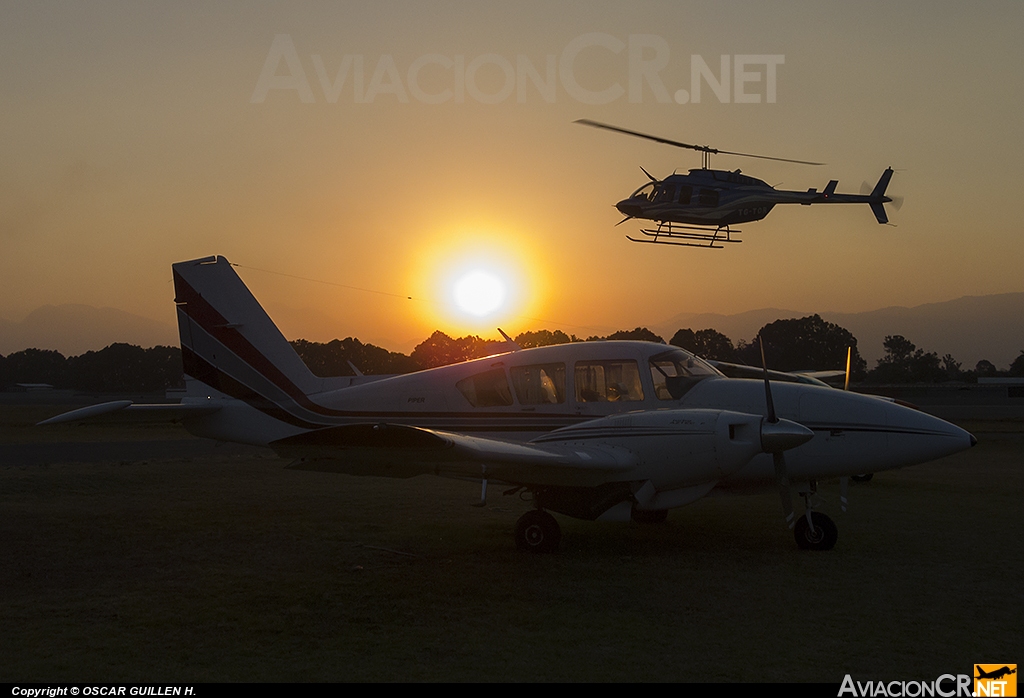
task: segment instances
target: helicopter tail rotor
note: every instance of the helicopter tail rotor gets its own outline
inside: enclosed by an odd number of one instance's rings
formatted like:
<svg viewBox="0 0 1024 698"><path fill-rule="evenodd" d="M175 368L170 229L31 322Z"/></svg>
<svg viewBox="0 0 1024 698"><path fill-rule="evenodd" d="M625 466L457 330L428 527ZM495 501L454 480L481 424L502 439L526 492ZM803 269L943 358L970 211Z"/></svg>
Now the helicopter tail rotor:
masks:
<svg viewBox="0 0 1024 698"><path fill-rule="evenodd" d="M879 224L888 224L888 217L883 204L890 203L897 212L902 207L904 198L900 196L886 196L886 190L894 172L893 168L889 167L883 172L876 185L872 187L868 182L864 181L861 186L861 194L870 198L869 205Z"/></svg>

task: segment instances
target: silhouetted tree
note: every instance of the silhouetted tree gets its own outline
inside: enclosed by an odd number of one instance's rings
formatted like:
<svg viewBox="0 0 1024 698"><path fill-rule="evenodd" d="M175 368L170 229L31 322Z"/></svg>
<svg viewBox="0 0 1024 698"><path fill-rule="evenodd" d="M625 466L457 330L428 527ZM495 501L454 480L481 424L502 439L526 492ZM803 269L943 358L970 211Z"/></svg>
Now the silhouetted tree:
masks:
<svg viewBox="0 0 1024 698"><path fill-rule="evenodd" d="M1010 365L1008 373L1011 376L1019 377L1024 376L1024 350L1019 354Z"/></svg>
<svg viewBox="0 0 1024 698"><path fill-rule="evenodd" d="M993 377L997 375L998 371L994 364L988 360L982 359L976 365L975 372L978 377Z"/></svg>
<svg viewBox="0 0 1024 698"><path fill-rule="evenodd" d="M66 363L65 357L57 351L30 348L8 355L3 362L0 377L0 386L9 387L18 383L43 383L58 387L65 387L64 382Z"/></svg>
<svg viewBox="0 0 1024 698"><path fill-rule="evenodd" d="M182 375L183 371L180 348L160 346L147 349L124 343L114 343L98 351L90 351L66 360L66 386L79 390L98 392L152 392L183 386Z"/></svg>
<svg viewBox="0 0 1024 698"><path fill-rule="evenodd" d="M799 319L778 320L762 327L755 339L736 352L745 363L756 366L761 364L760 341L763 336L765 347L765 356L770 369L784 371L807 370L826 370L845 369L848 347L852 347L851 372L853 379L860 380L866 375L867 363L859 354L856 338L846 329L836 324L825 321L817 314Z"/></svg>
<svg viewBox="0 0 1024 698"><path fill-rule="evenodd" d="M477 336L470 336L454 339L442 332L436 330L429 338L415 347L411 355L412 360L421 368L430 368L447 365L485 356L507 350L507 343L484 340Z"/></svg>
<svg viewBox="0 0 1024 698"><path fill-rule="evenodd" d="M901 335L885 336L883 343L885 354L877 363L876 367L869 376L870 380L883 383L940 382L950 379L948 371L944 369L937 354L933 352L925 352Z"/></svg>
<svg viewBox="0 0 1024 698"><path fill-rule="evenodd" d="M615 340L622 340L645 341L665 344L664 339L645 327L638 327L632 330L623 330L617 331L603 338L595 336L588 338L588 341Z"/></svg>
<svg viewBox="0 0 1024 698"><path fill-rule="evenodd" d="M948 380L959 380L963 378L963 373L961 369L962 364L954 359L952 355L948 353L942 357L942 369L946 374Z"/></svg>
<svg viewBox="0 0 1024 698"><path fill-rule="evenodd" d="M678 330L670 341L671 345L678 346L706 359L729 362L735 362L737 358L736 349L730 339L722 333L710 328L696 331L687 328Z"/></svg>
<svg viewBox="0 0 1024 698"><path fill-rule="evenodd" d="M523 332L515 337L515 342L524 348L555 345L580 341L582 341L574 335L567 335L561 331L538 330Z"/></svg>
<svg viewBox="0 0 1024 698"><path fill-rule="evenodd" d="M326 343L310 342L302 339L291 341L292 345L303 361L315 375L322 377L354 375L349 362L353 364L363 373L369 375L394 374L406 373L419 369L414 360L407 355L387 350L371 344L364 344L357 339L350 337L343 340L336 339Z"/></svg>

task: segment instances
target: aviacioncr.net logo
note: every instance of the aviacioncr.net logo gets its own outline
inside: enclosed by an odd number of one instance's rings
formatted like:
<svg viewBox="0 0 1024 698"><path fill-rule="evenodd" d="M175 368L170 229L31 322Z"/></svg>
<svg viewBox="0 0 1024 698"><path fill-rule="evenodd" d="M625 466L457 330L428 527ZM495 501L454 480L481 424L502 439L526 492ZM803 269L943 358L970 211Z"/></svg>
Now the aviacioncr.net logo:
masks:
<svg viewBox="0 0 1024 698"><path fill-rule="evenodd" d="M943 698L961 697L970 698L974 695L972 688L972 676L964 674L943 674L931 681L910 680L872 681L856 681L848 674L844 677L837 697L852 696L856 698L932 698L936 696Z"/></svg>
<svg viewBox="0 0 1024 698"><path fill-rule="evenodd" d="M1003 697L1017 697L1017 681L1016 677L1017 669L1017 664L974 664L974 695L980 697L998 696Z"/></svg>

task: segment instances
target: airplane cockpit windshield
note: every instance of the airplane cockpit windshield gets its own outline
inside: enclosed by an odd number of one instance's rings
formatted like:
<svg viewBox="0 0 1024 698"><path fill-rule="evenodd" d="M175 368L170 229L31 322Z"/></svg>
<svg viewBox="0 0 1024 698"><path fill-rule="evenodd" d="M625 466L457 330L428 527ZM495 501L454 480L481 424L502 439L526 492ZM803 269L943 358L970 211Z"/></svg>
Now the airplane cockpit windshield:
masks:
<svg viewBox="0 0 1024 698"><path fill-rule="evenodd" d="M701 359L681 349L673 349L653 356L650 360L650 368L656 396L660 400L678 400L700 381L709 377L722 375L718 371Z"/></svg>

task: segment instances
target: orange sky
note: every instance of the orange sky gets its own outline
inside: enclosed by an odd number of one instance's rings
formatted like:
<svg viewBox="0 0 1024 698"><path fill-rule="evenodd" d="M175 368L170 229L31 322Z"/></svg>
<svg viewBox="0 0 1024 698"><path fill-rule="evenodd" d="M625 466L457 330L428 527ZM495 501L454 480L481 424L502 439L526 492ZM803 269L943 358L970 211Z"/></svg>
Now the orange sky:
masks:
<svg viewBox="0 0 1024 698"><path fill-rule="evenodd" d="M0 240L0 317L16 321L41 304L74 303L113 307L172 323L170 263L216 253L242 265L382 292L369 293L242 269L242 276L290 335L322 340L350 335L405 351L434 329L490 334L498 322L510 334L545 327L582 335L658 322L683 311L731 313L768 306L810 311L856 311L1023 290L1024 237L1018 209L1024 150L1021 134L1024 7L1020 2L780 3L747 2L521 3L498 8L469 3L193 3L40 3L9 4L0 27ZM839 191L856 193L890 164L899 170L889 191L907 198L894 227L877 226L867 207L779 207L763 222L744 226L744 243L719 252L631 245L612 205L645 181L639 165L659 176L701 164L698 154L572 125L582 117L719 148L828 162L819 168L721 157L712 164L746 172L784 188L803 189L839 179ZM763 81L752 86L761 103L722 103L706 85L700 103L661 102L649 83L630 96L630 39L636 47L663 47L667 61L657 74L670 94L690 86L691 54L717 69L721 55L780 55L775 103L768 103ZM454 313L444 294L456 271L478 258L514 280L511 305L503 316L472 322ZM274 88L255 101L265 63L277 35L288 35L308 90ZM502 99L505 65L519 72L523 58L543 76L550 55L559 71L550 96L528 82ZM364 99L376 69L384 71L371 101L355 97L356 56L363 61ZM433 105L410 92L408 70L420 59L419 94L452 96ZM332 82L347 59L351 71L332 102L317 65ZM584 37L571 69L576 91L560 72L567 51ZM623 95L592 105L580 97L619 85ZM460 101L454 90L477 59ZM297 77L284 61L275 74ZM387 80L392 64L400 87Z"/></svg>

